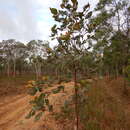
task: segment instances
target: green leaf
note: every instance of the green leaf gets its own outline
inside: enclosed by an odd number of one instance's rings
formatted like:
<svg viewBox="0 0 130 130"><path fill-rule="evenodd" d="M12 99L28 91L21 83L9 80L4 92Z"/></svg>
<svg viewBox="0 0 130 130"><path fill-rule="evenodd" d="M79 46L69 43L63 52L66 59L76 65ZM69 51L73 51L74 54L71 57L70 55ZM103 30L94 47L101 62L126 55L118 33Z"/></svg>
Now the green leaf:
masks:
<svg viewBox="0 0 130 130"><path fill-rule="evenodd" d="M35 117L35 121L41 120L40 119L43 114L43 112L38 113Z"/></svg>
<svg viewBox="0 0 130 130"><path fill-rule="evenodd" d="M35 111L33 110L31 110L27 116L24 118L28 119L35 115Z"/></svg>
<svg viewBox="0 0 130 130"><path fill-rule="evenodd" d="M51 105L48 106L49 112L52 112L53 110L53 106Z"/></svg>
<svg viewBox="0 0 130 130"><path fill-rule="evenodd" d="M69 4L67 4L66 7L69 11L70 9L71 8L73 7Z"/></svg>
<svg viewBox="0 0 130 130"><path fill-rule="evenodd" d="M60 85L62 86L58 86L58 90L60 90L64 91L64 86Z"/></svg>
<svg viewBox="0 0 130 130"><path fill-rule="evenodd" d="M41 110L43 107L44 106L39 106L35 105L35 107L34 105L32 109L35 111Z"/></svg>
<svg viewBox="0 0 130 130"><path fill-rule="evenodd" d="M68 32L64 35L62 35L58 38L61 40L66 40L66 41L70 39L70 32Z"/></svg>
<svg viewBox="0 0 130 130"><path fill-rule="evenodd" d="M73 26L73 30L80 30L81 27L79 21L77 24L76 22Z"/></svg>
<svg viewBox="0 0 130 130"><path fill-rule="evenodd" d="M58 93L60 91L57 89L53 89L52 92L54 94Z"/></svg>
<svg viewBox="0 0 130 130"><path fill-rule="evenodd" d="M66 6L62 3L60 6L62 9Z"/></svg>
<svg viewBox="0 0 130 130"><path fill-rule="evenodd" d="M130 12L130 7L128 7L128 11Z"/></svg>
<svg viewBox="0 0 130 130"><path fill-rule="evenodd" d="M57 33L56 26L58 25L55 24L51 29L51 30L54 34Z"/></svg>
<svg viewBox="0 0 130 130"><path fill-rule="evenodd" d="M41 91L42 93L42 86L40 86L38 88L40 93Z"/></svg>
<svg viewBox="0 0 130 130"><path fill-rule="evenodd" d="M35 89L38 91L39 91L39 89L36 85Z"/></svg>
<svg viewBox="0 0 130 130"><path fill-rule="evenodd" d="M78 16L81 20L83 16L83 14L84 13L80 12L79 11Z"/></svg>
<svg viewBox="0 0 130 130"><path fill-rule="evenodd" d="M90 11L86 16L85 18L87 19L91 17L92 15L92 11Z"/></svg>
<svg viewBox="0 0 130 130"><path fill-rule="evenodd" d="M89 3L83 7L83 9L84 11L91 6L90 5Z"/></svg>
<svg viewBox="0 0 130 130"><path fill-rule="evenodd" d="M45 98L46 94L45 93L41 93L39 97L40 98Z"/></svg>
<svg viewBox="0 0 130 130"><path fill-rule="evenodd" d="M50 8L50 10L53 15L57 15L58 12L56 8Z"/></svg>
<svg viewBox="0 0 130 130"><path fill-rule="evenodd" d="M76 0L71 0L71 1L73 4L74 5L78 3L78 1Z"/></svg>
<svg viewBox="0 0 130 130"><path fill-rule="evenodd" d="M46 99L45 100L46 105L49 105L49 101L50 100Z"/></svg>

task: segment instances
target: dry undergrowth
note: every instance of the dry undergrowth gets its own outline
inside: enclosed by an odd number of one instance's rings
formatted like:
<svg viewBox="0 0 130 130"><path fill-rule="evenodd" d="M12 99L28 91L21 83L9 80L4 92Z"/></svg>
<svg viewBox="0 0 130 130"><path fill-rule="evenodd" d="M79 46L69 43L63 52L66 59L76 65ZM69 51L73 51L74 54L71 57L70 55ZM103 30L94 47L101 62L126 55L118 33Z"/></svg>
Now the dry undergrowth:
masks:
<svg viewBox="0 0 130 130"><path fill-rule="evenodd" d="M107 82L105 80L101 80L94 83L90 86L87 86L87 91L84 93L84 97L87 99L85 103L79 105L80 113L80 126L81 130L129 130L130 128L130 100L129 96L124 96L122 90L123 82L122 78L118 78L118 79ZM35 123L33 119L25 120L25 117L28 112L30 108L29 104L27 103L30 101L30 97L25 94L14 96L7 95L7 96L4 101L2 100L1 99L0 108L0 130L73 130L74 122L74 113L73 104L70 104L69 107L63 109L63 106L68 102L65 102L73 98L73 82L69 82L71 83L65 83L65 93L54 94L49 97L52 103L55 107L53 108L55 108L53 113L45 113L40 121L36 122ZM55 85L52 88L48 88L48 91L53 88Z"/></svg>

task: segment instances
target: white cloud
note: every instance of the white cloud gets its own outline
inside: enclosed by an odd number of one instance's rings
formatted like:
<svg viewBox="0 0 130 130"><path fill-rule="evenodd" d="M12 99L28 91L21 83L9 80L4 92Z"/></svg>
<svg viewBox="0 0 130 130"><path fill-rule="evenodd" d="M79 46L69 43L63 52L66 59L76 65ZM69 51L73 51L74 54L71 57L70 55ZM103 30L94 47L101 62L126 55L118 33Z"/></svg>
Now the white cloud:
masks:
<svg viewBox="0 0 130 130"><path fill-rule="evenodd" d="M35 9L32 3L31 4L31 0L10 0L12 1L6 0L0 0L1 4L0 9L0 16L2 20L0 22L0 29L1 37L2 39L15 38L21 40L29 40L33 37L35 38L37 35L37 25L36 14L32 12L34 11L35 13Z"/></svg>
<svg viewBox="0 0 130 130"><path fill-rule="evenodd" d="M50 29L54 22L51 16L51 14L49 8L50 7L54 7L58 8L61 0L0 0L0 19L1 17L0 24L0 35L1 40L4 39L8 39L13 38L18 40L27 41L34 39L38 39L47 40L49 37L50 33ZM82 6L86 3L90 2L93 6L97 0L79 0L79 5Z"/></svg>

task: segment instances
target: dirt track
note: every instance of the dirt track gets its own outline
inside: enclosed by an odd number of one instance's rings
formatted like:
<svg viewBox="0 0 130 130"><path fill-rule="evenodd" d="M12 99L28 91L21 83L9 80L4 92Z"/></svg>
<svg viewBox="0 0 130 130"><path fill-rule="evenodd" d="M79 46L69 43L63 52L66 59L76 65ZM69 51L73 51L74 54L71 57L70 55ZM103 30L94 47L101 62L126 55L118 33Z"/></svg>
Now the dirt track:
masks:
<svg viewBox="0 0 130 130"><path fill-rule="evenodd" d="M0 130L61 130L61 125L56 123L55 119L53 117L50 112L45 112L43 118L39 120L41 121L36 122L35 123L33 118L29 119L25 119L25 117L29 111L30 109L30 107L29 102L32 97L29 96L25 94L24 95L20 95L13 97L7 97L3 100L0 103ZM59 111L60 105L61 105L65 102L63 102L68 96L69 95L73 92L73 87L70 86L73 86L73 82L68 83L64 84L65 86L65 93L54 94L50 95L49 99L50 99L51 104L56 107L54 107L54 111Z"/></svg>

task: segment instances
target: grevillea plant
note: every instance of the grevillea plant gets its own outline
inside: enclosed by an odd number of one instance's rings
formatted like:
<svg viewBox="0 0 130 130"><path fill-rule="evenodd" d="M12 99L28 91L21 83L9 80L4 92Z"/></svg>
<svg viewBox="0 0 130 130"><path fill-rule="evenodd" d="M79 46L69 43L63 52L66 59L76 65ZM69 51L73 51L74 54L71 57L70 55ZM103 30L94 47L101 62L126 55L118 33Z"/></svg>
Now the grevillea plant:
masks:
<svg viewBox="0 0 130 130"><path fill-rule="evenodd" d="M29 88L28 93L29 95L33 97L33 100L30 101L30 103L32 106L31 110L30 111L26 117L28 119L34 116L35 116L35 119L36 121L39 120L46 110L47 111L52 112L53 110L53 105L51 105L49 100L48 98L50 94L55 94L60 92L61 90L64 91L64 86L57 86L57 88L50 90L52 91L45 91L47 92L43 91L48 87L47 82L48 84L48 77L46 77L44 76L41 80L33 81L34 80L29 81L26 87Z"/></svg>

